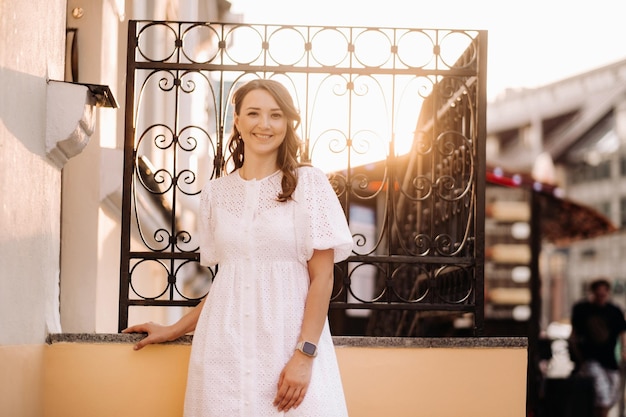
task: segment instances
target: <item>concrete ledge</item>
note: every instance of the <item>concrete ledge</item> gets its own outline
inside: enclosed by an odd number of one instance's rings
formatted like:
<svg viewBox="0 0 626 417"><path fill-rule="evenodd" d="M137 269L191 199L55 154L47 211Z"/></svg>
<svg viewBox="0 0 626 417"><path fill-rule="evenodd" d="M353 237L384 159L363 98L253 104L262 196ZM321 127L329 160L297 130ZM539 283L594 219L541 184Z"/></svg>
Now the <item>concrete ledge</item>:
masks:
<svg viewBox="0 0 626 417"><path fill-rule="evenodd" d="M334 336L333 339L336 347L372 347L399 348L403 347L412 348L527 348L528 344L527 337L478 337L456 338L413 338L391 337L368 337ZM133 344L143 338L143 334L105 334L73 333L62 333L60 334L50 334L47 339L47 344L62 343L112 343ZM194 336L188 335L175 341L164 344L171 344L190 345Z"/></svg>

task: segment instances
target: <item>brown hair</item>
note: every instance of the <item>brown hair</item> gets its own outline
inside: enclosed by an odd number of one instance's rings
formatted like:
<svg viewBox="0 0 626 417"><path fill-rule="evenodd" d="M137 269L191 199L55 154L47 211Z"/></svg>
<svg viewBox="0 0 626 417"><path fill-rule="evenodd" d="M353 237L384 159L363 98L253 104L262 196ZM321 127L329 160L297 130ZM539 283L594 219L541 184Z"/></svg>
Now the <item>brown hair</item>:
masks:
<svg viewBox="0 0 626 417"><path fill-rule="evenodd" d="M299 114L287 89L279 82L267 79L256 79L246 83L237 89L233 95L234 113L239 114L244 97L253 90L262 89L272 95L287 119L287 131L284 140L278 150L277 162L283 174L281 186L282 190L277 199L282 202L290 200L297 184L297 168L300 164L297 159L299 154L301 141L296 132L301 120ZM237 128L234 124L228 145L234 165L233 171L241 167L244 161L244 143Z"/></svg>
<svg viewBox="0 0 626 417"><path fill-rule="evenodd" d="M608 290L612 289L611 288L611 285L608 279L602 277L600 278L594 279L590 284L590 288L592 292L593 292L597 291L600 287L604 287Z"/></svg>

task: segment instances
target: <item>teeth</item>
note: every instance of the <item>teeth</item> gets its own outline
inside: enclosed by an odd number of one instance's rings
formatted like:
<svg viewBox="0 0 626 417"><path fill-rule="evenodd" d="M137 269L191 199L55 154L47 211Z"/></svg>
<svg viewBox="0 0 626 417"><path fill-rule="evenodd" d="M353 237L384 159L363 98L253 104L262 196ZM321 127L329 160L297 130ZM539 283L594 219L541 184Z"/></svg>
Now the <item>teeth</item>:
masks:
<svg viewBox="0 0 626 417"><path fill-rule="evenodd" d="M272 136L270 135L262 135L256 134L256 136L262 139L268 139Z"/></svg>

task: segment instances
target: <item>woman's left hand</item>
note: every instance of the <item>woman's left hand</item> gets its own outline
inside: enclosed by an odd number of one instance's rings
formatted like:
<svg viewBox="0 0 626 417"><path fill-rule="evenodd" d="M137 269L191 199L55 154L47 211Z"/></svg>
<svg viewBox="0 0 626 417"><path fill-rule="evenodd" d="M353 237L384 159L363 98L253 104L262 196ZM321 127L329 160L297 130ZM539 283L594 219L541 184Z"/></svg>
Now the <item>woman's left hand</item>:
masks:
<svg viewBox="0 0 626 417"><path fill-rule="evenodd" d="M273 404L281 411L285 412L300 405L306 394L310 382L314 357L309 357L296 350L293 355L281 372L278 383L278 390Z"/></svg>

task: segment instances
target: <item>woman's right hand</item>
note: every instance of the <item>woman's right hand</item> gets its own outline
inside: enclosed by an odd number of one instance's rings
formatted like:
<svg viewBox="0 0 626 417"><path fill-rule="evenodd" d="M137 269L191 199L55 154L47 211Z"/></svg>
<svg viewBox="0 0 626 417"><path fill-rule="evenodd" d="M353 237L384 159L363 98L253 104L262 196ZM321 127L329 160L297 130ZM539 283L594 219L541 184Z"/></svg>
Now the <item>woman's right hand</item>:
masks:
<svg viewBox="0 0 626 417"><path fill-rule="evenodd" d="M160 343L169 341L173 341L194 330L206 299L206 296L199 304L186 314L178 321L172 325L166 326L150 322L132 326L122 330L122 333L147 333L147 336L138 342L134 347L135 350L139 350L149 344Z"/></svg>
<svg viewBox="0 0 626 417"><path fill-rule="evenodd" d="M149 344L155 344L174 340L177 338L174 334L172 326L165 326L150 322L132 326L122 330L122 333L147 333L147 336L134 345L134 350L139 350Z"/></svg>

